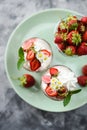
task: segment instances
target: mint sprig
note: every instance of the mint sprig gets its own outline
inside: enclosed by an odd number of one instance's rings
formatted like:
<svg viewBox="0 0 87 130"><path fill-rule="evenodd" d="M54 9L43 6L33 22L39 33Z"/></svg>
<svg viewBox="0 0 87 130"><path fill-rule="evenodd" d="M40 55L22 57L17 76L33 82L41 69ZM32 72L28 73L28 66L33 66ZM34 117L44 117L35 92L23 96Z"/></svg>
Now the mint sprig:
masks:
<svg viewBox="0 0 87 130"><path fill-rule="evenodd" d="M66 97L64 98L63 103L64 106L68 105L71 99L71 96L74 94L76 94L80 92L82 90L80 89L77 90L69 91Z"/></svg>
<svg viewBox="0 0 87 130"><path fill-rule="evenodd" d="M17 64L17 68L19 71L22 67L25 61L24 56L24 52L21 46L18 51L18 59Z"/></svg>

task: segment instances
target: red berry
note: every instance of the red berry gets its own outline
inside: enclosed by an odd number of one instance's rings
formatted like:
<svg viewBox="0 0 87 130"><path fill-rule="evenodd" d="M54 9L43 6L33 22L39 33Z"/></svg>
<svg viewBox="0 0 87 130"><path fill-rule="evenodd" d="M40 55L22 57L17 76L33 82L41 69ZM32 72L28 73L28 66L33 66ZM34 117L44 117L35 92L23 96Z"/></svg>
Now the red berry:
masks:
<svg viewBox="0 0 87 130"><path fill-rule="evenodd" d="M82 44L78 47L77 51L77 54L81 56L82 55L87 55L87 43L85 42L81 43Z"/></svg>
<svg viewBox="0 0 87 130"><path fill-rule="evenodd" d="M37 59L36 58L30 61L30 67L32 71L36 71L41 65L41 62Z"/></svg>
<svg viewBox="0 0 87 130"><path fill-rule="evenodd" d="M50 86L47 86L45 90L46 94L51 97L56 97L57 95L57 91L53 90Z"/></svg>
<svg viewBox="0 0 87 130"><path fill-rule="evenodd" d="M34 46L34 42L36 41L36 38L32 38L30 39L25 41L22 46L23 50L26 51L32 47Z"/></svg>
<svg viewBox="0 0 87 130"><path fill-rule="evenodd" d="M50 84L51 76L49 75L45 75L42 77L42 81L43 81L48 84L49 82Z"/></svg>
<svg viewBox="0 0 87 130"><path fill-rule="evenodd" d="M82 40L85 42L87 42L87 32L86 30L82 37Z"/></svg>
<svg viewBox="0 0 87 130"><path fill-rule="evenodd" d="M57 45L59 49L63 51L65 48L65 44L63 43L58 43Z"/></svg>
<svg viewBox="0 0 87 130"><path fill-rule="evenodd" d="M87 16L83 16L81 19L81 20L83 24L87 24Z"/></svg>
<svg viewBox="0 0 87 130"><path fill-rule="evenodd" d="M41 50L40 51L44 53L44 55L50 56L51 54L51 52L45 49Z"/></svg>
<svg viewBox="0 0 87 130"><path fill-rule="evenodd" d="M78 46L81 42L81 36L78 31L71 31L68 35L68 39L67 40L70 45L74 45Z"/></svg>
<svg viewBox="0 0 87 130"><path fill-rule="evenodd" d="M29 74L24 74L23 76L18 78L18 80L20 80L21 85L27 88L33 86L35 84L35 80L33 76Z"/></svg>
<svg viewBox="0 0 87 130"><path fill-rule="evenodd" d="M87 77L87 65L85 65L82 67L82 71L83 75L86 75Z"/></svg>
<svg viewBox="0 0 87 130"><path fill-rule="evenodd" d="M56 36L54 42L57 43L61 43L63 40L61 36Z"/></svg>
<svg viewBox="0 0 87 130"><path fill-rule="evenodd" d="M50 68L50 70L49 70L51 75L53 76L57 76L58 74L58 69L54 68Z"/></svg>
<svg viewBox="0 0 87 130"><path fill-rule="evenodd" d="M28 60L33 60L35 58L35 54L33 50L29 50L27 53L26 58Z"/></svg>
<svg viewBox="0 0 87 130"><path fill-rule="evenodd" d="M87 76L80 76L76 79L78 79L78 83L82 86L83 86L83 87L87 85Z"/></svg>
<svg viewBox="0 0 87 130"><path fill-rule="evenodd" d="M76 47L74 46L67 46L65 50L65 54L71 56L76 54Z"/></svg>
<svg viewBox="0 0 87 130"><path fill-rule="evenodd" d="M78 26L77 20L76 19L74 20L70 20L68 23L68 28L71 30L76 30Z"/></svg>

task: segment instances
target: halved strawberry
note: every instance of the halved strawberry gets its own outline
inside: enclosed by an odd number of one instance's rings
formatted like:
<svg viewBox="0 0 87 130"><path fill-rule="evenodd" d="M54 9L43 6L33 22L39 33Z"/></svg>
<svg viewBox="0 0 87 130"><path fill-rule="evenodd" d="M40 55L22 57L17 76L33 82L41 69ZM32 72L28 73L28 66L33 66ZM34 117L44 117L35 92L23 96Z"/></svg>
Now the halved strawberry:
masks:
<svg viewBox="0 0 87 130"><path fill-rule="evenodd" d="M83 24L87 24L87 16L83 16L81 19L81 20Z"/></svg>
<svg viewBox="0 0 87 130"><path fill-rule="evenodd" d="M23 76L19 77L18 80L20 80L21 85L27 88L33 86L35 84L35 80L33 76L29 74L23 74Z"/></svg>
<svg viewBox="0 0 87 130"><path fill-rule="evenodd" d="M76 54L76 47L74 46L67 46L65 50L65 54L71 56Z"/></svg>
<svg viewBox="0 0 87 130"><path fill-rule="evenodd" d="M67 40L70 45L74 45L78 46L81 42L81 36L78 31L71 31L68 35L68 39Z"/></svg>
<svg viewBox="0 0 87 130"><path fill-rule="evenodd" d="M39 51L43 52L44 55L50 56L51 54L51 52L45 49L43 49Z"/></svg>
<svg viewBox="0 0 87 130"><path fill-rule="evenodd" d="M85 31L82 37L82 40L85 42L87 42L87 31Z"/></svg>
<svg viewBox="0 0 87 130"><path fill-rule="evenodd" d="M52 67L52 68L49 69L51 75L53 76L57 76L59 72L58 69Z"/></svg>
<svg viewBox="0 0 87 130"><path fill-rule="evenodd" d="M41 65L41 62L37 59L36 58L30 61L30 67L32 71L36 71Z"/></svg>
<svg viewBox="0 0 87 130"><path fill-rule="evenodd" d="M28 60L33 60L35 58L35 54L33 50L29 50L27 53L26 58Z"/></svg>
<svg viewBox="0 0 87 130"><path fill-rule="evenodd" d="M22 47L24 51L26 51L32 47L34 46L34 42L38 39L36 38L32 38L27 40L23 43Z"/></svg>
<svg viewBox="0 0 87 130"><path fill-rule="evenodd" d="M50 84L51 76L49 75L45 75L42 77L42 81L43 81L48 84L49 82Z"/></svg>
<svg viewBox="0 0 87 130"><path fill-rule="evenodd" d="M56 97L57 95L57 91L53 90L50 86L47 86L45 90L46 94L51 97Z"/></svg>

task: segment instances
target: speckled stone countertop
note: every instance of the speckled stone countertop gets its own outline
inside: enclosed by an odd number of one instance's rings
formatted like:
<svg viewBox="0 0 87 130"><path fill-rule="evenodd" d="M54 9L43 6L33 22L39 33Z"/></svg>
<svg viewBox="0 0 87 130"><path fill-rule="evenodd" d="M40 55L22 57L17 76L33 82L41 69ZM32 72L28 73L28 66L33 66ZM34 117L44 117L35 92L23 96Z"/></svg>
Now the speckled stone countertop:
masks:
<svg viewBox="0 0 87 130"><path fill-rule="evenodd" d="M87 0L24 0L0 0L0 72L0 121L0 130L87 130L87 104L75 110L63 113L55 113L47 112L40 110L37 109L31 106L21 99L15 92L11 86L7 78L4 66L4 55L7 43L8 40L10 35L15 28L22 20L28 16L32 15L33 13L50 8L64 8L71 9L80 13L82 13L87 16Z"/></svg>

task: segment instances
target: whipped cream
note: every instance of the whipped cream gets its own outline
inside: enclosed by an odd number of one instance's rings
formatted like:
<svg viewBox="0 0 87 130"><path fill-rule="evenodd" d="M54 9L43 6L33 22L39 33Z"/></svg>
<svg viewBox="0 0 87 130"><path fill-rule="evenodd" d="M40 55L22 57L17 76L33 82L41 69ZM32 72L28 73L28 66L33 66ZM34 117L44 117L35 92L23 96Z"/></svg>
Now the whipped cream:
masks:
<svg viewBox="0 0 87 130"><path fill-rule="evenodd" d="M74 72L69 69L69 68L65 66L60 65L58 66L57 66L52 67L58 69L59 72L57 77L52 77L50 81L50 87L55 90L58 90L60 87L65 86L67 87L68 91L70 91L75 90L77 86L76 85L77 81L77 77L75 76ZM41 86L43 90L45 90L47 86L47 84L43 81L42 80ZM49 70L43 75L50 75Z"/></svg>
<svg viewBox="0 0 87 130"><path fill-rule="evenodd" d="M46 69L48 69L46 68L50 65L52 58L52 51L50 46L45 40L38 38L37 37L34 43L34 49L36 52L36 58L41 62L41 66L35 71L42 71ZM24 64L24 68L28 69L29 71L30 69L30 64L26 59L26 54L28 53L24 52L25 59L26 63ZM44 53L42 50L48 51L50 54L50 56L45 54Z"/></svg>

